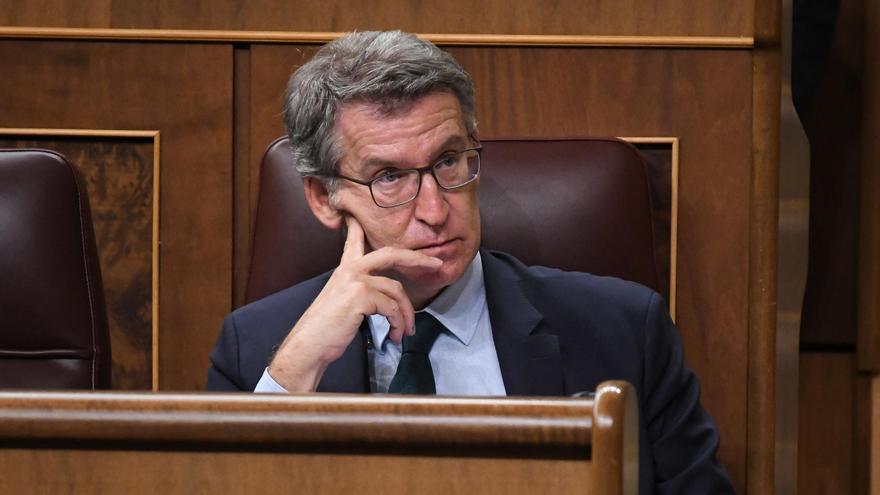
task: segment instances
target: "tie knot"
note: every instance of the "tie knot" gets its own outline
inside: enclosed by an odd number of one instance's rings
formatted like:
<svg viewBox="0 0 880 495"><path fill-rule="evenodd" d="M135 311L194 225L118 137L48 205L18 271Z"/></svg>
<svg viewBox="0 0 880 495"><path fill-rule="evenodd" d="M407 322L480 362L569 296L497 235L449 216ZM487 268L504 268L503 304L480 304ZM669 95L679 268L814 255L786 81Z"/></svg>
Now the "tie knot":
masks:
<svg viewBox="0 0 880 495"><path fill-rule="evenodd" d="M415 314L415 334L411 336L405 336L403 340L403 354L408 353L415 352L427 355L437 338L444 329L444 326L435 317L425 311Z"/></svg>

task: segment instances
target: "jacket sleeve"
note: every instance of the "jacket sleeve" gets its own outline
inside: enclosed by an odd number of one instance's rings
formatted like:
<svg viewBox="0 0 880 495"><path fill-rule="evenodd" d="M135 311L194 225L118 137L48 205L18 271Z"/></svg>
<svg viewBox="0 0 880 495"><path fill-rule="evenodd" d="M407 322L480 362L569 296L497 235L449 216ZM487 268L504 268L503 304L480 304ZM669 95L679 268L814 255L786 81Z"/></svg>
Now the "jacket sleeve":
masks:
<svg viewBox="0 0 880 495"><path fill-rule="evenodd" d="M239 344L238 337L234 316L230 314L225 319L220 334L213 350L210 355L211 365L209 369L206 389L210 391L244 391L240 374Z"/></svg>
<svg viewBox="0 0 880 495"><path fill-rule="evenodd" d="M716 458L719 442L719 433L713 420L700 404L700 385L693 371L686 366L678 333L660 296L654 293L648 306L645 323L645 343L644 394L642 411L654 463L655 491L661 494L721 494L734 493L726 472Z"/></svg>

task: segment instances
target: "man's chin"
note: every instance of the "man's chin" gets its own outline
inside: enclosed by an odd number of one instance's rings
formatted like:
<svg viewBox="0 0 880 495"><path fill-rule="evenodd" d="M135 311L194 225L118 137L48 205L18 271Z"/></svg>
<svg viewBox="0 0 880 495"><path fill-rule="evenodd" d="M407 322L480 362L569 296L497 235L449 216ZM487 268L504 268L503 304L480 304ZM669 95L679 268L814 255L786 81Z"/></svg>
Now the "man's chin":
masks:
<svg viewBox="0 0 880 495"><path fill-rule="evenodd" d="M416 267L405 267L397 268L392 278L397 279L406 286L436 286L442 288L454 282L456 278L454 273L452 273L451 266L447 266L449 262L445 262L439 270L435 270Z"/></svg>
<svg viewBox="0 0 880 495"><path fill-rule="evenodd" d="M417 293L419 298L427 297L432 298L443 289L457 281L463 274L467 267L467 263L462 266L462 261L453 260L455 261L445 261L439 270L432 270L420 268L398 268L392 277L400 281L409 293L414 297Z"/></svg>

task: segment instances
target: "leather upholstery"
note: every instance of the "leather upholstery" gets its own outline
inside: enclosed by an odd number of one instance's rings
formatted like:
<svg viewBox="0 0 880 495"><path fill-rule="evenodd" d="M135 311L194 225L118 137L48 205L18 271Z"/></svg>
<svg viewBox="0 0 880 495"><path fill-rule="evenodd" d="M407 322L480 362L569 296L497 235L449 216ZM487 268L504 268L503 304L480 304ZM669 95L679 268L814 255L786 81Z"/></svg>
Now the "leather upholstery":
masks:
<svg viewBox="0 0 880 495"><path fill-rule="evenodd" d="M621 140L592 138L551 140L483 140L480 195L483 246L511 253L527 264L536 264L617 277L641 283L663 293L659 281L652 223L652 208L647 163L635 148ZM306 204L300 177L293 166L287 138L279 138L268 147L263 159L251 267L245 299L250 302L333 268L338 262L342 245L341 235L326 229L313 217Z"/></svg>
<svg viewBox="0 0 880 495"><path fill-rule="evenodd" d="M97 255L86 193L79 173L64 157L50 150L0 150L0 387L55 389L87 389L110 388L111 372L109 333Z"/></svg>

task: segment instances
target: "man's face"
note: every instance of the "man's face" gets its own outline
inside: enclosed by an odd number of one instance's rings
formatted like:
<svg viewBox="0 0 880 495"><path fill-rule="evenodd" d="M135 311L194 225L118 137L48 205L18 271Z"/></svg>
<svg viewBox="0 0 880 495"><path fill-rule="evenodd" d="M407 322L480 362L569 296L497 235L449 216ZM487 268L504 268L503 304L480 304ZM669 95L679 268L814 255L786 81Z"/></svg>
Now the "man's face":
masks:
<svg viewBox="0 0 880 495"><path fill-rule="evenodd" d="M477 191L478 181L459 189L444 192L431 175L422 174L420 192L413 201L397 207L381 208L374 203L368 187L342 180L334 198L334 207L356 218L363 228L368 246L373 249L390 246L416 250L443 260L443 266L438 273L410 272L402 270L390 275L400 280L413 299L430 298L462 276L475 255L480 243L480 224ZM370 180L389 170L418 168L433 164L445 154L461 151L475 144L466 131L459 102L450 92L436 92L423 97L404 109L389 116L379 113L373 104L351 103L343 106L337 119L336 130L343 152L338 173L362 180Z"/></svg>

